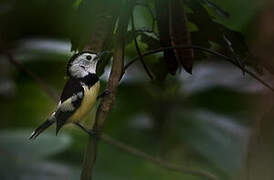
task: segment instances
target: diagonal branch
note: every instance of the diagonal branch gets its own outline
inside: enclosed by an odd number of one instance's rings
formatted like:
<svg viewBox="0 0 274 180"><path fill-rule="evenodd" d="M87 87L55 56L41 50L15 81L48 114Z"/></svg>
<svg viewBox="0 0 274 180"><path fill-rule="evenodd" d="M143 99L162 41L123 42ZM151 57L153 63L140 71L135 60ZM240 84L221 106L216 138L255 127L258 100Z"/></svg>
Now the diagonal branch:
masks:
<svg viewBox="0 0 274 180"><path fill-rule="evenodd" d="M244 69L245 65L245 64L240 61L240 57L237 55L232 46L232 44L230 40L224 35L223 34L223 38L227 45L228 50L232 53L233 60L234 58L235 60L238 64L240 67L241 65L243 72L242 70L243 74L244 76L245 74L245 70L244 72L245 68Z"/></svg>
<svg viewBox="0 0 274 180"><path fill-rule="evenodd" d="M7 52L3 52L3 54L5 54L8 60L16 67L27 74L33 79L35 80L40 87L42 89L51 97L52 97L53 100L58 101L59 99L58 93L56 92L40 78L34 73L25 66L14 59L14 57L11 53Z"/></svg>
<svg viewBox="0 0 274 180"><path fill-rule="evenodd" d="M259 77L254 73L238 64L234 59L217 52L210 49L209 49L194 45L177 45L179 46L174 46L166 47L148 51L142 54L143 57L162 52L165 50L172 49L176 49L180 48L185 49L192 49L201 51L214 55L227 61L239 68L243 71L248 74L253 78L272 91L274 91L274 88L269 84ZM121 79L123 75L128 68L134 63L141 58L138 57L140 56L135 56L124 68L124 70L122 76L120 77Z"/></svg>
<svg viewBox="0 0 274 180"><path fill-rule="evenodd" d="M165 161L159 158L155 157L152 156L148 154L133 147L123 143L105 134L101 134L101 139L105 141L107 143L117 147L118 148L129 153L130 154L135 156L146 160L157 165L169 170L185 174L189 174L191 175L205 178L209 180L217 180L218 178L214 175L210 173L207 171L194 169L186 167L176 165Z"/></svg>
<svg viewBox="0 0 274 180"><path fill-rule="evenodd" d="M151 72L147 66L146 65L143 59L141 51L139 47L136 34L136 30L135 25L133 13L132 12L131 16L132 32L133 30L134 41L137 53L142 64L144 68L144 69L152 81L154 78Z"/></svg>

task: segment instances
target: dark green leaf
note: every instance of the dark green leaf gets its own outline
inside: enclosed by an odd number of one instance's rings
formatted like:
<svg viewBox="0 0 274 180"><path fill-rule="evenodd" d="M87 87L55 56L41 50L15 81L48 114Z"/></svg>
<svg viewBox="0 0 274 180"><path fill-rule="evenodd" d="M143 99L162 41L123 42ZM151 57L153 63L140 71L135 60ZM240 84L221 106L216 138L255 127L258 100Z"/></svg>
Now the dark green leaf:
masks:
<svg viewBox="0 0 274 180"><path fill-rule="evenodd" d="M219 14L221 16L228 18L230 16L229 13L220 8L219 6L209 0L199 0L203 3L204 3L209 7L215 10L217 14Z"/></svg>
<svg viewBox="0 0 274 180"><path fill-rule="evenodd" d="M36 140L32 141L28 139L29 136L32 131L33 130L26 130L22 131L19 130L15 131L2 131L0 134L0 143L1 151L8 156L1 156L1 158L7 157L16 158L21 158L30 160L31 159L43 158L60 152L66 149L69 145L71 140L68 136L62 135L57 137L52 133L45 133L40 136Z"/></svg>
<svg viewBox="0 0 274 180"><path fill-rule="evenodd" d="M195 24L199 30L200 31L194 32L192 32L193 43L195 43L195 45L205 45L205 47L208 47L209 43L212 42L219 45L220 49L227 53L227 44L223 37L226 36L231 42L231 47L234 49L235 53L239 55L243 59L247 57L249 51L243 35L239 32L232 30L217 22L214 19L202 5L197 1L187 0L186 3L188 7L192 10L192 11L193 12L188 14L188 18L191 22ZM232 55L230 51L228 55Z"/></svg>
<svg viewBox="0 0 274 180"><path fill-rule="evenodd" d="M140 37L141 42L145 43L148 47L147 50L151 50L160 48L160 44L159 40L150 35L147 34L147 33L144 33L140 34L141 38Z"/></svg>

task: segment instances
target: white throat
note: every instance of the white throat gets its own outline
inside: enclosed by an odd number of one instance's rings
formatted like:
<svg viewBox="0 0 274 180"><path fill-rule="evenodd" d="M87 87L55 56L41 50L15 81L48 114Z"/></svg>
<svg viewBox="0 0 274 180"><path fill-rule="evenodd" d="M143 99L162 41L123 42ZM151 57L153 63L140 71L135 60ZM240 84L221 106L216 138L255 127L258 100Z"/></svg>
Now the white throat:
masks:
<svg viewBox="0 0 274 180"><path fill-rule="evenodd" d="M89 74L93 73L96 74L96 70L97 62L96 60L91 62L90 62L87 64L80 63L80 64L78 63L74 64L70 67L69 71L71 75L72 76L78 78L82 78L88 75Z"/></svg>

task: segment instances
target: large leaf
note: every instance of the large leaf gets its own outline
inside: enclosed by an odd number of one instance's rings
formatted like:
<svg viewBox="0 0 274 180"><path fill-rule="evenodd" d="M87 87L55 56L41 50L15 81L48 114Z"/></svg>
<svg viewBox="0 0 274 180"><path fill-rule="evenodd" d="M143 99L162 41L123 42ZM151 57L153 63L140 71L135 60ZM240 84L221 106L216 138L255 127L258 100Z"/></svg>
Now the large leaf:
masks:
<svg viewBox="0 0 274 180"><path fill-rule="evenodd" d="M228 47L227 43L224 38L224 36L231 42L231 46L234 50L236 54L240 56L242 58L246 58L248 54L248 47L242 34L236 31L232 30L217 22L214 19L208 12L207 10L199 1L195 0L185 0L186 4L192 11L192 13L188 13L187 15L189 20L190 21L197 26L198 30L192 33L193 43L193 44L198 45L206 45L207 48L211 41L212 42L218 45L225 52L229 55L231 55L231 53L228 49Z"/></svg>
<svg viewBox="0 0 274 180"><path fill-rule="evenodd" d="M80 173L80 169L75 167L71 167L67 165L57 163L53 162L29 162L26 158L26 160L19 163L17 162L15 165L14 161L6 162L7 163L0 162L0 178L4 180L12 179L21 180L31 179L32 180L49 180L47 179L54 180L74 180L79 178Z"/></svg>
<svg viewBox="0 0 274 180"><path fill-rule="evenodd" d="M0 15L1 27L0 26L1 41L6 42L5 46L10 46L14 41L22 38L40 36L47 37L64 38L68 38L70 28L69 27L74 10L73 7L74 0L64 0L52 1L42 0L40 1L30 0L26 2L22 1L5 1L0 1L1 11Z"/></svg>
<svg viewBox="0 0 274 180"><path fill-rule="evenodd" d="M248 129L236 122L236 118L228 117L210 112L202 110L195 110L192 112L187 112L181 113L182 119L177 120L178 124L176 133L177 132L180 134L181 138L188 142L191 147L199 154L208 160L210 163L215 164L216 168L224 172L231 177L235 177L241 165L241 161L244 156L245 149L247 145L249 133ZM191 128L191 131L187 130Z"/></svg>
<svg viewBox="0 0 274 180"><path fill-rule="evenodd" d="M90 45L88 49L92 49L98 51L105 47L109 41L107 37L112 35L118 15L119 11L119 2L115 1L103 0L93 0L91 1L87 0L83 0L79 6L76 13L73 24L71 26L71 30L72 50L82 50L86 44ZM105 39L105 41L101 41L101 39Z"/></svg>
<svg viewBox="0 0 274 180"><path fill-rule="evenodd" d="M224 10L214 3L208 0L199 0L203 3L204 3L209 7L215 10L217 14L218 14L223 17L228 17L230 16L228 12L224 11Z"/></svg>
<svg viewBox="0 0 274 180"><path fill-rule="evenodd" d="M31 160L32 159L37 159L47 157L51 155L53 155L62 151L66 149L69 145L71 141L69 137L65 135L61 135L56 137L52 132L52 134L48 133L45 133L40 136L34 141L29 140L28 138L32 130L19 130L15 131L4 131L0 132L0 144L1 150L3 154L6 154L6 156L1 156L0 159L1 160L4 158L9 158L13 159L15 158Z"/></svg>

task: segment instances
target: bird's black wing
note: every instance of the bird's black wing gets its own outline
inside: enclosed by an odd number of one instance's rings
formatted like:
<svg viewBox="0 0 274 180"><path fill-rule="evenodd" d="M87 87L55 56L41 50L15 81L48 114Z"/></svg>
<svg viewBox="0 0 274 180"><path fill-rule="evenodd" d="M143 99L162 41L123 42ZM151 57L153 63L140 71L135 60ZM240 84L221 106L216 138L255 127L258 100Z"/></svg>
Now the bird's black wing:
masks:
<svg viewBox="0 0 274 180"><path fill-rule="evenodd" d="M61 96L59 106L58 104L57 110L55 114L57 125L56 133L58 133L59 129L65 124L69 117L71 117L74 112L80 107L84 96L84 89L81 84L81 81L75 78L70 78L67 82L64 88Z"/></svg>
<svg viewBox="0 0 274 180"><path fill-rule="evenodd" d="M44 122L31 134L30 139L34 139L41 134L41 133L55 122L57 122L57 132L58 132L60 128L64 125L66 121L80 106L81 105L84 94L84 90L81 84L80 80L74 78L70 78L67 82L63 90L57 110Z"/></svg>
<svg viewBox="0 0 274 180"><path fill-rule="evenodd" d="M62 93L61 96L60 100L62 104L65 100L66 100L71 97L75 94L79 93L80 92L84 92L84 90L81 84L81 81L78 79L74 78L70 78L65 85Z"/></svg>

